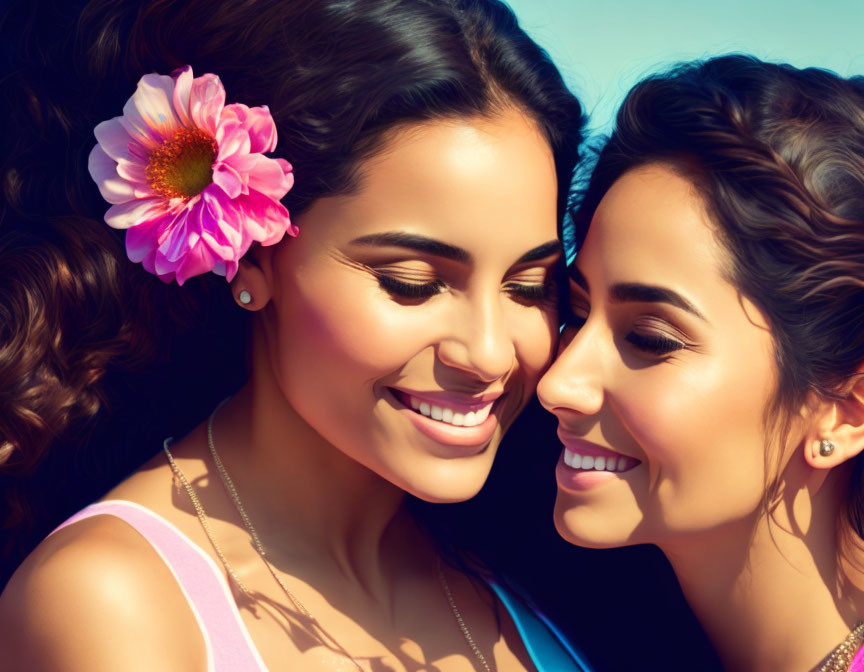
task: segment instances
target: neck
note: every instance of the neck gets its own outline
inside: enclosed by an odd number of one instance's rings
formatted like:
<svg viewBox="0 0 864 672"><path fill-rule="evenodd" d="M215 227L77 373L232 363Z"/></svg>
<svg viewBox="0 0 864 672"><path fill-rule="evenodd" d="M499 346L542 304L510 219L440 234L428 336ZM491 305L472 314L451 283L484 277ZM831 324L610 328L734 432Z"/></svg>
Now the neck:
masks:
<svg viewBox="0 0 864 672"><path fill-rule="evenodd" d="M313 561L319 565L329 560L345 575L367 586L378 583L404 547L429 550L425 545L404 543L418 534L409 515L404 510L405 493L323 439L289 404L276 383L269 365L254 367L254 374L248 383L217 412L213 425L214 444L271 559L288 558Z"/></svg>
<svg viewBox="0 0 864 672"><path fill-rule="evenodd" d="M770 516L760 516L757 522L743 521L663 548L672 563L688 601L717 649L725 668L750 672L818 670L827 655L846 638L858 619L855 601L860 606L861 593L842 582L837 565L838 550L837 521L841 513L837 493L846 491L830 476L816 496L805 486L794 491L789 487L780 505Z"/></svg>

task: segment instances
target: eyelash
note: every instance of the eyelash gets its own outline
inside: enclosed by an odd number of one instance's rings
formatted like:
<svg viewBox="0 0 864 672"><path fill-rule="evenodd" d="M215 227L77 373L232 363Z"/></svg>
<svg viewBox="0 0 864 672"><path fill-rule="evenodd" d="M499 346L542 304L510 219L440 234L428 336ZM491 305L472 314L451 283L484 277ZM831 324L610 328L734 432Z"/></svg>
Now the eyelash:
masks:
<svg viewBox="0 0 864 672"><path fill-rule="evenodd" d="M624 338L637 348L658 356L666 355L685 347L683 343L663 336L650 336L635 332L631 332Z"/></svg>
<svg viewBox="0 0 864 672"><path fill-rule="evenodd" d="M438 280L422 283L407 283L396 279L391 276L379 273L377 277L380 287L388 292L407 298L419 299L422 298L429 298L441 292L444 287L444 283Z"/></svg>
<svg viewBox="0 0 864 672"><path fill-rule="evenodd" d="M545 283L538 284L507 283L504 288L512 295L524 301L532 303L538 303L552 299L555 295L555 282L551 280Z"/></svg>
<svg viewBox="0 0 864 672"><path fill-rule="evenodd" d="M670 354L675 351L683 349L686 345L676 340L664 336L643 334L632 331L625 336L625 340L641 351L648 352L656 356L661 356ZM586 318L577 315L571 310L567 308L564 318L564 327L571 327L580 328L586 323Z"/></svg>
<svg viewBox="0 0 864 672"><path fill-rule="evenodd" d="M377 277L380 287L388 292L405 298L418 299L429 298L442 292L445 286L442 280L438 280L422 283L412 283L400 281L389 275L378 273ZM553 289L552 283L540 284L531 284L509 283L505 286L506 291L523 300L531 302L538 302L549 299Z"/></svg>

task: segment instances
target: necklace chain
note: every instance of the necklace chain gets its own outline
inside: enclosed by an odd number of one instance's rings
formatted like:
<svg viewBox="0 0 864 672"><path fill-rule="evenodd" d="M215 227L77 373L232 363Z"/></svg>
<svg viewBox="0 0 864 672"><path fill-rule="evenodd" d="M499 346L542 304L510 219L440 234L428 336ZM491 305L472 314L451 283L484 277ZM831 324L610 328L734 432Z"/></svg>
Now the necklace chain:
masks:
<svg viewBox="0 0 864 672"><path fill-rule="evenodd" d="M215 448L212 429L214 417L226 400L218 405L208 419L207 428L208 448L221 479L252 539L257 552L273 577L294 606L306 617L315 628L322 643L328 641L338 652L349 659L361 672L365 672L360 663L323 629L318 621L287 586L267 559L265 549L243 506L236 488ZM203 507L194 488L177 465L169 449L169 439L165 439L163 448L172 470L185 489L205 533L224 567L233 581L245 595L251 596L251 592L232 568L217 543ZM491 672L485 657L476 644L457 606L441 565L440 556L436 556L436 573L440 584L456 621L467 643L485 672Z"/></svg>
<svg viewBox="0 0 864 672"><path fill-rule="evenodd" d="M484 656L474 641L472 636L459 611L442 568L439 556L436 556L436 568L439 581L441 584L455 618L466 641L478 660L482 667L487 672L491 672L490 668Z"/></svg>
<svg viewBox="0 0 864 672"><path fill-rule="evenodd" d="M858 650L864 641L864 622L859 621L849 634L846 639L842 642L833 650L824 664L819 668L819 672L847 672Z"/></svg>

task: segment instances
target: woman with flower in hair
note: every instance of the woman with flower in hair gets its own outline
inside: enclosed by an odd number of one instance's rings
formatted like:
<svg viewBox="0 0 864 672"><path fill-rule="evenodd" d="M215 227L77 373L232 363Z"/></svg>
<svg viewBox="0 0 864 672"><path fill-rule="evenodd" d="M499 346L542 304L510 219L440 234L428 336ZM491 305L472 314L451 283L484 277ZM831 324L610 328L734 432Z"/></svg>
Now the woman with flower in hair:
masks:
<svg viewBox="0 0 864 672"><path fill-rule="evenodd" d="M556 527L571 543L598 548L651 542L666 552L688 600L729 671L864 670L862 539L864 444L864 79L844 79L828 71L765 63L747 56L728 56L682 66L639 83L627 96L575 216L579 251L569 273L571 315L557 359L537 387L542 404L557 416L564 449L557 467Z"/></svg>
<svg viewBox="0 0 864 672"><path fill-rule="evenodd" d="M5 26L22 26L4 88L3 186L0 354L0 432L8 528L39 504L25 476L64 452L71 455L92 436L113 445L105 460L121 460L123 445L146 438L165 414L202 413L205 419L47 537L17 570L0 599L0 649L8 670L584 670L579 657L551 626L480 569L464 572L405 499L450 503L470 498L483 486L504 431L530 397L556 343L558 322L551 278L561 251L556 233L581 141L582 109L548 59L498 0L273 1L120 3L97 0L78 10L22 2L8 10ZM183 323L192 325L195 343L166 361L145 395L121 374L124 365L171 348ZM248 365L233 396L216 406L233 381L247 357ZM245 348L232 334L249 330Z"/></svg>

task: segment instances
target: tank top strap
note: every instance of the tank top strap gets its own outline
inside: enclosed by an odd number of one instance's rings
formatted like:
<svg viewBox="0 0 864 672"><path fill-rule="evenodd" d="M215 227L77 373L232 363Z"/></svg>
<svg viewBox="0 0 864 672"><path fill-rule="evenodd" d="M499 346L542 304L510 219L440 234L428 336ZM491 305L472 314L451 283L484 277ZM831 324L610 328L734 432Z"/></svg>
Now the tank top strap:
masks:
<svg viewBox="0 0 864 672"><path fill-rule="evenodd" d="M514 622L528 653L538 672L591 672L591 668L584 656L544 614L531 608L515 594L498 582L492 581L489 584L509 613Z"/></svg>
<svg viewBox="0 0 864 672"><path fill-rule="evenodd" d="M125 500L107 500L89 505L58 526L51 534L80 520L98 515L112 515L125 521L147 540L173 574L197 620L205 642L208 672L266 672L266 668L243 622L226 580L214 561L172 523L144 506Z"/></svg>

